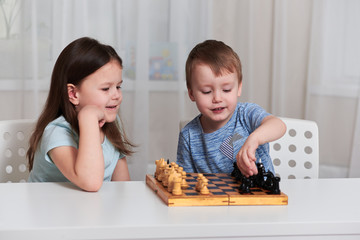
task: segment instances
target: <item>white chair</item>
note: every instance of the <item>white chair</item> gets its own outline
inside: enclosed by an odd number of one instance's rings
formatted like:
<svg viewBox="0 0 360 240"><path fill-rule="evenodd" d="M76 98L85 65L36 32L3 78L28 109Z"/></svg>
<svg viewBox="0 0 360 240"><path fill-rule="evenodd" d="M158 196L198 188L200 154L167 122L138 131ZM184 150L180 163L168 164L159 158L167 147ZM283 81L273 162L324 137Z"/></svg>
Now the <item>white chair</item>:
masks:
<svg viewBox="0 0 360 240"><path fill-rule="evenodd" d="M318 178L319 174L319 136L317 123L313 121L288 118L281 118L287 126L287 131L283 137L275 141L269 143L270 153L277 176L280 176L282 180L300 178ZM189 121L184 120L180 122L180 129L184 127Z"/></svg>
<svg viewBox="0 0 360 240"><path fill-rule="evenodd" d="M319 136L317 123L313 121L297 119L285 118L281 118L287 126L287 131L283 137L275 141L269 143L270 151L270 155L272 159L276 174L281 177L282 180L289 179L296 179L318 178L319 174Z"/></svg>
<svg viewBox="0 0 360 240"><path fill-rule="evenodd" d="M0 121L0 151L1 155L0 160L0 182L26 182L29 174L28 168L28 164L26 154L29 144L29 139L35 125L35 120L29 119L22 119L20 120L8 120Z"/></svg>

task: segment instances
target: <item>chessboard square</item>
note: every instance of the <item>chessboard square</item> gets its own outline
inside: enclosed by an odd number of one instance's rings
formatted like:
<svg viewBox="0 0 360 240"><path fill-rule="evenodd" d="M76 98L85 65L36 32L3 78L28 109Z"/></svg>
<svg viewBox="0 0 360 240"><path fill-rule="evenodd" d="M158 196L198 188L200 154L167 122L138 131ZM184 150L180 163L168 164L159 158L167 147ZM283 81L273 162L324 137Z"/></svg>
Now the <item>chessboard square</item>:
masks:
<svg viewBox="0 0 360 240"><path fill-rule="evenodd" d="M230 179L230 177L228 176L220 176L217 178L222 179Z"/></svg>
<svg viewBox="0 0 360 240"><path fill-rule="evenodd" d="M231 184L228 186L234 189L237 189L241 186L239 184L235 185L237 184Z"/></svg>
<svg viewBox="0 0 360 240"><path fill-rule="evenodd" d="M224 182L228 183L226 184L231 184L240 185L240 183L234 180L230 179L228 180L224 180Z"/></svg>
<svg viewBox="0 0 360 240"><path fill-rule="evenodd" d="M236 192L236 190L231 188L232 189L222 189L223 191L227 193L232 192Z"/></svg>
<svg viewBox="0 0 360 240"><path fill-rule="evenodd" d="M228 187L228 184L220 183L222 184L215 184L219 187Z"/></svg>
<svg viewBox="0 0 360 240"><path fill-rule="evenodd" d="M210 173L204 173L203 175L206 177L216 177L216 174Z"/></svg>
<svg viewBox="0 0 360 240"><path fill-rule="evenodd" d="M216 186L209 186L206 188L211 189L218 189L218 187Z"/></svg>
<svg viewBox="0 0 360 240"><path fill-rule="evenodd" d="M185 195L190 196L196 196L200 194L197 192L185 192Z"/></svg>
<svg viewBox="0 0 360 240"><path fill-rule="evenodd" d="M225 182L221 181L212 181L212 184L219 185L223 184L221 185L227 185Z"/></svg>
<svg viewBox="0 0 360 240"><path fill-rule="evenodd" d="M214 195L228 195L226 193L221 191L222 192L210 192Z"/></svg>
<svg viewBox="0 0 360 240"><path fill-rule="evenodd" d="M219 178L215 177L205 177L207 178L209 182L219 181Z"/></svg>
<svg viewBox="0 0 360 240"><path fill-rule="evenodd" d="M211 189L211 192L214 193L219 192L223 192L223 190L218 188L216 189Z"/></svg>
<svg viewBox="0 0 360 240"><path fill-rule="evenodd" d="M197 182L197 180L192 178L190 179L186 179L187 182Z"/></svg>

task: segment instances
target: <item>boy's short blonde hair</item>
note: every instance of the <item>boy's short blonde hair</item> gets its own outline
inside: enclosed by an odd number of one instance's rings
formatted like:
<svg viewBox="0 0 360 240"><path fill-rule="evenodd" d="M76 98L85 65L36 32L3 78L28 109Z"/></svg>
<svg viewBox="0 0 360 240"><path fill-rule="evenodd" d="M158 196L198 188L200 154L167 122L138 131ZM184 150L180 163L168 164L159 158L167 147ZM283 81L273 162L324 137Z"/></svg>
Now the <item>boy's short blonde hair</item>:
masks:
<svg viewBox="0 0 360 240"><path fill-rule="evenodd" d="M241 62L236 52L234 52L232 48L228 46L221 41L213 40L207 40L203 42L196 45L191 51L187 59L185 68L186 72L186 80L187 88L191 90L191 80L192 74L194 67L198 64L204 64L208 65L216 76L220 76L226 73L232 73L236 72L238 77L239 85L242 81L242 71Z"/></svg>

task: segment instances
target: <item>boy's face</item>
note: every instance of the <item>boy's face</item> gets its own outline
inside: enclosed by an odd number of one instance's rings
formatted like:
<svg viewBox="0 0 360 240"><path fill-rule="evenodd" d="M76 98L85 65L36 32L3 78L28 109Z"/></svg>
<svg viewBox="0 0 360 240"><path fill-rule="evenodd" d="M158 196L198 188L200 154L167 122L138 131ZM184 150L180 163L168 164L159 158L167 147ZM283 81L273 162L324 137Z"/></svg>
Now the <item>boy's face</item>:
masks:
<svg viewBox="0 0 360 240"><path fill-rule="evenodd" d="M188 93L191 100L196 102L197 107L202 114L201 118L201 122L204 132L213 132L224 126L230 119L235 110L237 103L237 99L241 94L241 84L238 83L238 78L236 73L225 73L224 75L216 77L210 68L204 64L199 64L195 66L192 74L191 85L191 89L188 89Z"/></svg>

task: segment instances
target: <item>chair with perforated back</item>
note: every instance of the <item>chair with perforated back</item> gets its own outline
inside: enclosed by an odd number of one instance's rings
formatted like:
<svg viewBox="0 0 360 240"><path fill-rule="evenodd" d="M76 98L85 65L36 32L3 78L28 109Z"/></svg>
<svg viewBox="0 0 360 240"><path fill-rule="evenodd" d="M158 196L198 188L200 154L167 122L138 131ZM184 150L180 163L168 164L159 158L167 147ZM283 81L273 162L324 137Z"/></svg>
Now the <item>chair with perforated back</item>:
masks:
<svg viewBox="0 0 360 240"><path fill-rule="evenodd" d="M276 174L281 177L282 180L289 179L296 179L318 178L319 174L319 138L318 127L316 122L308 120L285 118L281 118L287 126L287 131L283 137L275 141L269 143L270 151L270 155L272 159Z"/></svg>
<svg viewBox="0 0 360 240"><path fill-rule="evenodd" d="M318 178L319 174L319 138L318 127L315 121L289 118L281 118L287 126L287 131L283 137L275 141L269 143L270 153L277 176L280 176L283 180L287 179L304 178ZM180 121L180 129L184 127L189 121Z"/></svg>
<svg viewBox="0 0 360 240"><path fill-rule="evenodd" d="M28 141L35 125L35 120L29 119L22 119L20 120L8 120L0 121L0 151L1 155L0 160L0 182L26 182L29 174L27 161L26 157L26 153L29 145Z"/></svg>

